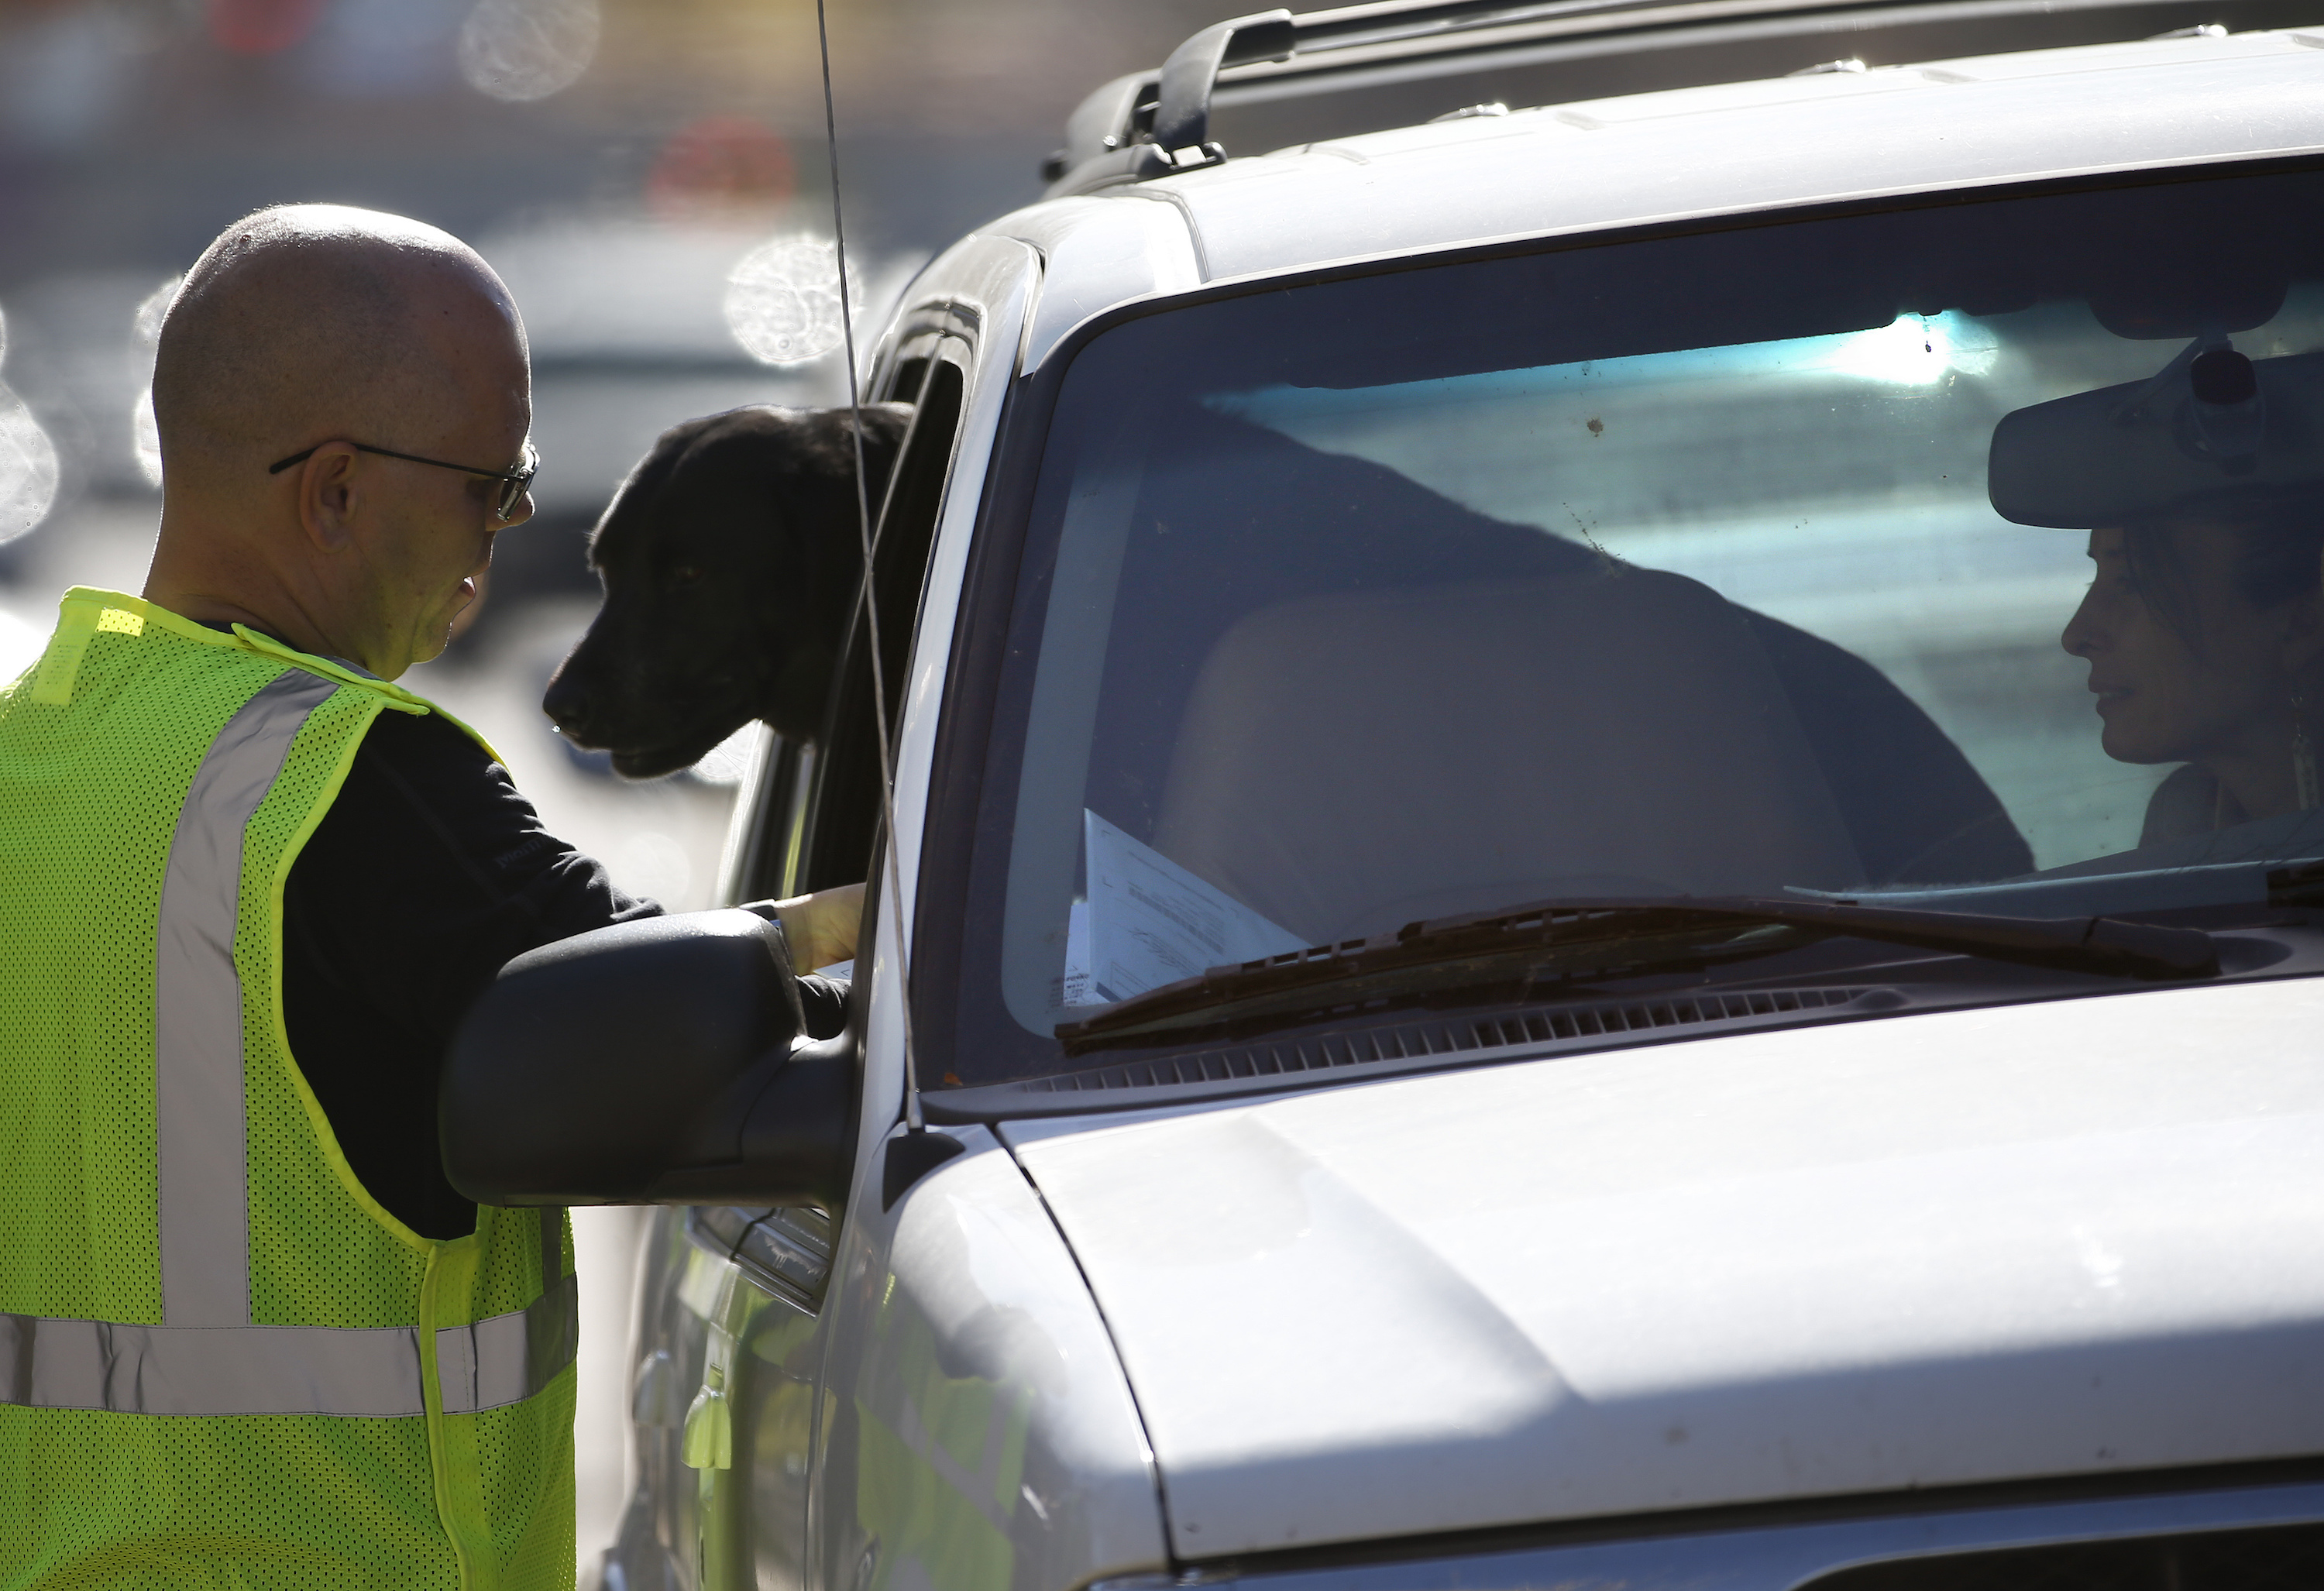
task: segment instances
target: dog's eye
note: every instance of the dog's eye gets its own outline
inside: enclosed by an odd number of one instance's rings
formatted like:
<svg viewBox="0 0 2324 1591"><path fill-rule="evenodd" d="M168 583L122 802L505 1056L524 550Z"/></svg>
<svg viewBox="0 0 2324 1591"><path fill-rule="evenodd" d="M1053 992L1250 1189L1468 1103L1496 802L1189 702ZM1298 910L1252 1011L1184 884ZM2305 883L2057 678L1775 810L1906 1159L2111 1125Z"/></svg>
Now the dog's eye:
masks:
<svg viewBox="0 0 2324 1591"><path fill-rule="evenodd" d="M698 566L689 564L681 564L671 566L666 577L667 584L673 587L686 586L697 583L702 577L702 571Z"/></svg>

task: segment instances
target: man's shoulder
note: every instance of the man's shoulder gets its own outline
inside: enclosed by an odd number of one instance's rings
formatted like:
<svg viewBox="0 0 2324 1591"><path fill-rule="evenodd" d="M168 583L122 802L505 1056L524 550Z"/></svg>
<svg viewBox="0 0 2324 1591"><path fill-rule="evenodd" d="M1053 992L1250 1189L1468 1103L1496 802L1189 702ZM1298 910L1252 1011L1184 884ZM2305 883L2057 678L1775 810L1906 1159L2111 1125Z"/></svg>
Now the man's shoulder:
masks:
<svg viewBox="0 0 2324 1591"><path fill-rule="evenodd" d="M401 769L420 770L441 768L460 770L471 777L481 770L500 768L493 753L455 721L440 712L415 713L391 709L380 712L366 732L361 755L379 759Z"/></svg>
<svg viewBox="0 0 2324 1591"><path fill-rule="evenodd" d="M450 718L434 713L420 713L383 710L367 729L346 777L340 802L380 813L394 809L405 823L416 819L440 833L447 830L491 846L484 835L511 828L530 829L538 820L493 753Z"/></svg>
<svg viewBox="0 0 2324 1591"><path fill-rule="evenodd" d="M448 716L383 711L369 727L335 802L318 827L300 864L311 883L361 877L363 890L427 897L447 910L455 899L498 906L546 891L526 912L555 920L561 936L657 907L621 894L599 864L549 832L493 752ZM507 952L512 954L545 940L537 938Z"/></svg>

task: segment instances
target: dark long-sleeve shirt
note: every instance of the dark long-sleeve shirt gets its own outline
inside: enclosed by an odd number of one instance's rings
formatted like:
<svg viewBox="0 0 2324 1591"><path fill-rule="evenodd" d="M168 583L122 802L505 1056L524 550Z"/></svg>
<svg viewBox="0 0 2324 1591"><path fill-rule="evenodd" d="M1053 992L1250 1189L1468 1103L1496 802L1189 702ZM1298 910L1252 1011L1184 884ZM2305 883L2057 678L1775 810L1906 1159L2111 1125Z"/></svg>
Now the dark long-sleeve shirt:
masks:
<svg viewBox="0 0 2324 1591"><path fill-rule="evenodd" d="M282 959L284 1014L290 1047L357 1178L389 1211L423 1236L447 1239L475 1229L475 1207L447 1183L437 1151L437 1082L441 1062L460 1016L505 961L529 950L598 926L659 914L659 905L621 893L602 864L548 833L507 775L474 740L440 717L380 713L355 757L340 793L294 863L285 887Z"/></svg>
<svg viewBox="0 0 2324 1591"><path fill-rule="evenodd" d="M440 1065L462 1015L510 958L588 929L660 914L659 904L622 894L601 863L545 831L537 813L481 746L443 718L386 711L369 729L339 795L295 861L283 897L283 1005L290 1044L355 1175L383 1207L423 1237L449 1239L475 1229L475 1209L446 1180L437 1145L437 1098ZM845 987L804 978L801 991L813 1033L837 1031Z"/></svg>

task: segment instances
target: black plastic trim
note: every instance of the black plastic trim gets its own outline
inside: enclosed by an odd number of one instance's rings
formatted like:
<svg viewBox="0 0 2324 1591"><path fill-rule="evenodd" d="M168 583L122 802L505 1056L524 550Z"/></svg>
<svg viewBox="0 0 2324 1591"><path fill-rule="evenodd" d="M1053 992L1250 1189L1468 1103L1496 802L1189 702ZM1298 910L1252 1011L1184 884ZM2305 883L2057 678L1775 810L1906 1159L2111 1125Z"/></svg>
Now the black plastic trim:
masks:
<svg viewBox="0 0 2324 1591"><path fill-rule="evenodd" d="M1885 1520L1907 1521L2006 1509L2040 1510L2061 1505L2120 1504L2130 1516L2122 1528L2096 1539L2134 1538L2156 1531L2140 1529L2135 1515L2141 1504L2168 1499L2282 1489L2280 1508L2250 1522L2248 1528L2324 1522L2324 1507L2311 1494L2324 1481L2324 1458L2302 1456L2230 1464L2034 1478L1697 1508L1556 1523L1494 1527L1378 1541L1359 1541L1194 1560L1182 1567L1204 1585L1305 1573L1453 1559L1472 1560L1500 1554L1756 1531L1774 1531Z"/></svg>
<svg viewBox="0 0 2324 1591"><path fill-rule="evenodd" d="M2184 0L1921 0L1916 4L1866 4L1859 0L1690 0L1657 5L1631 0L1463 4L1438 2L1411 6L1371 5L1300 14L1268 12L1213 25L1181 42L1165 67L1146 71L1132 92L1120 93L1118 79L1092 93L1069 123L1069 143L1043 168L1047 198L1084 193L1173 173L1166 151L1206 141L1213 108L1371 91L1438 79L1794 40L1832 39L1861 54L1866 38L2023 21L2073 35L2031 41L2030 50L2152 37L2153 13L2187 13L2255 24L2239 13L2281 11L2261 0L2225 0L2206 9ZM1730 69L1686 72L1624 86L1624 93L1752 79L1760 72ZM1102 97L1123 104L1104 149L1072 145L1070 128L1089 119ZM1196 94L1193 70L1224 37L1224 51ZM1940 44L1932 54L1913 51L1914 60L1995 52L1990 47L1952 51ZM2123 19L2119 32L2096 21L2116 13ZM2080 18L2099 28L2100 37L2085 38Z"/></svg>

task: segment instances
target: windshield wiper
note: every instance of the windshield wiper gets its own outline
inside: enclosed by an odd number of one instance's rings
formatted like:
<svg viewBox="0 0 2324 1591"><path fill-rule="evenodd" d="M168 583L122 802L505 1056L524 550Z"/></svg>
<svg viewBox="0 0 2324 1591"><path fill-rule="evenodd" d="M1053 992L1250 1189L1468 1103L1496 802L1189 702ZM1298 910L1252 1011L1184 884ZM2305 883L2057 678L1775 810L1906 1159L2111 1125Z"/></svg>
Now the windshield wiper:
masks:
<svg viewBox="0 0 2324 1591"><path fill-rule="evenodd" d="M2040 919L1748 897L1570 898L1408 925L1397 932L1227 967L1155 989L1056 1027L1069 1056L1164 1031L1305 1013L1324 1007L1486 984L1572 980L1582 973L1629 975L1677 962L1690 964L1775 954L1814 937L1843 935L2059 970L2149 980L2207 978L2219 971L2213 939L2201 930L2144 924L2105 916Z"/></svg>

